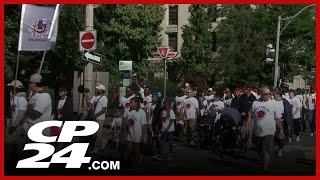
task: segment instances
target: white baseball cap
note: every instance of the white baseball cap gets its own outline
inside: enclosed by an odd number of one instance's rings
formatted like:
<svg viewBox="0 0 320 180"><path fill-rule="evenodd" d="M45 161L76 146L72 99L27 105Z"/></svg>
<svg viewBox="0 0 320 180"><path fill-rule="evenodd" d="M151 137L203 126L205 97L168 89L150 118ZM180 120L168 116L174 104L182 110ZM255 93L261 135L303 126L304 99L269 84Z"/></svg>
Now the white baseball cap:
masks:
<svg viewBox="0 0 320 180"><path fill-rule="evenodd" d="M212 91L214 89L210 88L209 87L208 91Z"/></svg>
<svg viewBox="0 0 320 180"><path fill-rule="evenodd" d="M38 74L33 74L30 78L29 82L37 83L41 83L43 80L42 76L41 75L37 73Z"/></svg>
<svg viewBox="0 0 320 180"><path fill-rule="evenodd" d="M101 84L100 85L96 87L96 89L105 91L105 86Z"/></svg>
<svg viewBox="0 0 320 180"><path fill-rule="evenodd" d="M186 87L190 85L189 83L185 83L185 85Z"/></svg>

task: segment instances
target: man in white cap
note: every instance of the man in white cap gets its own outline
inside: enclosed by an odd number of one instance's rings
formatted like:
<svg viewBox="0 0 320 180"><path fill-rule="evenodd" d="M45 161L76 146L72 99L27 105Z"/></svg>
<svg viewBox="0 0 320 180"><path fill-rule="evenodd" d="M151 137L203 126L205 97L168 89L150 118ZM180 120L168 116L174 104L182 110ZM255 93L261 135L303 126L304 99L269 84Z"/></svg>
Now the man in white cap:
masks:
<svg viewBox="0 0 320 180"><path fill-rule="evenodd" d="M51 116L52 112L52 106L51 97L48 92L47 88L45 87L43 79L41 75L39 74L34 74L30 77L29 82L29 91L30 91L32 95L29 100L27 105L27 109L24 117L20 122L21 126L23 124L22 128L17 128L20 129L24 129L23 136L20 136L18 145L17 150L18 156L20 156L24 157L30 153L28 152L23 151L24 147L24 145L30 141L27 135L28 130L35 124L43 122L52 120ZM46 128L42 132L44 136L50 136L50 128Z"/></svg>
<svg viewBox="0 0 320 180"><path fill-rule="evenodd" d="M52 120L51 118L52 110L52 104L51 97L49 94L47 89L44 84L42 76L39 74L34 74L30 77L29 84L29 90L34 93L33 94L28 103L28 105L26 113L27 118L26 121L26 129L28 129L33 125L38 123L41 122ZM48 128L43 131L44 136L45 135L50 135L50 128Z"/></svg>
<svg viewBox="0 0 320 180"><path fill-rule="evenodd" d="M105 144L103 144L103 130L104 130L103 126L105 122L105 115L107 108L108 99L107 98L104 94L106 89L104 85L100 84L100 85L96 87L96 96L94 96L90 101L88 95L89 94L85 94L85 98L87 106L93 106L93 110L90 119L96 121L99 125L99 129L96 134L97 135L95 145L95 147L92 153L98 153L98 152L103 150L105 146ZM111 131L111 125L110 128L109 127L108 131Z"/></svg>

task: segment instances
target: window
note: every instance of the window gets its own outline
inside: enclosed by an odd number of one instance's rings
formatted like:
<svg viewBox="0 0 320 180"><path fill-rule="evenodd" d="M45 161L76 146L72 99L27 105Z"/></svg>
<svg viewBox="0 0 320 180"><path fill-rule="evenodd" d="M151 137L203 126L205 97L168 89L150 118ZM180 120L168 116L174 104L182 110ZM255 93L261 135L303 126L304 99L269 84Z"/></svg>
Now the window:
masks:
<svg viewBox="0 0 320 180"><path fill-rule="evenodd" d="M177 37L177 33L169 33L168 35L169 47L171 52L177 52L178 50L178 44Z"/></svg>
<svg viewBox="0 0 320 180"><path fill-rule="evenodd" d="M169 25L178 25L178 5L174 5L176 6L169 6Z"/></svg>

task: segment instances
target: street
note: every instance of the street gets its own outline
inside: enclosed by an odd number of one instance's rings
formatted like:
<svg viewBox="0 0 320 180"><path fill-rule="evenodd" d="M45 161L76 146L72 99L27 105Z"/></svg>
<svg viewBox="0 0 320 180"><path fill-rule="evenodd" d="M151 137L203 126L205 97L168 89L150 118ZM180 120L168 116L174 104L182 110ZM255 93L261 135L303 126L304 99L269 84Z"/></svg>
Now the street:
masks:
<svg viewBox="0 0 320 180"><path fill-rule="evenodd" d="M175 142L175 151L176 159L170 161L165 159L161 161L154 160L151 156L145 156L141 170L133 169L123 169L123 164L125 163L120 162L120 171L102 170L95 171L93 170L88 170L88 164L82 165L81 169L65 169L65 164L51 164L49 169L44 169L40 171L36 169L16 169L12 167L16 164L6 163L5 175L56 175L57 170L59 171L59 175L144 175L211 175L215 176L216 175L262 175L261 164L258 159L256 151L250 150L245 153L241 153L237 148L236 151L237 156L226 155L222 158L216 154L207 150L205 148L198 150L191 146L187 146L180 142ZM301 133L301 142L298 143L294 141L284 147L283 157L274 156L272 167L269 175L286 175L290 176L315 175L316 171L316 167L315 162L316 156L315 137L311 137L308 133ZM114 153L111 158L110 155L107 151L92 157L91 163L95 160L103 161L110 160L119 160Z"/></svg>

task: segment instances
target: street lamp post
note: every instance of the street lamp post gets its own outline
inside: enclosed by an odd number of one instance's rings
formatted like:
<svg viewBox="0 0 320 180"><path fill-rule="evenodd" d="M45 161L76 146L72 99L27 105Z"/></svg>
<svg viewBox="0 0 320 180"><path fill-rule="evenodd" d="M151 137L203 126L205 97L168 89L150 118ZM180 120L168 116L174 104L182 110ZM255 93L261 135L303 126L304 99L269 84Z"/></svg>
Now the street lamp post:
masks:
<svg viewBox="0 0 320 180"><path fill-rule="evenodd" d="M306 9L310 7L315 6L315 4L311 4L303 8L297 13L293 16L287 18L283 18L283 20L280 15L278 18L277 34L276 47L276 52L275 63L274 80L274 88L278 87L277 86L277 84L279 73L279 67L278 63L279 53L279 48L280 36L285 29L294 19L296 17L302 12ZM288 21L287 23L281 31L281 21Z"/></svg>

